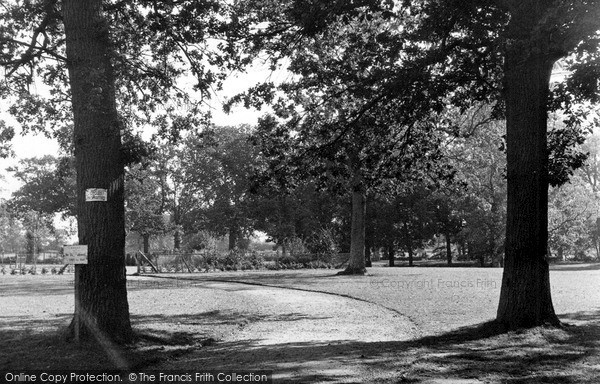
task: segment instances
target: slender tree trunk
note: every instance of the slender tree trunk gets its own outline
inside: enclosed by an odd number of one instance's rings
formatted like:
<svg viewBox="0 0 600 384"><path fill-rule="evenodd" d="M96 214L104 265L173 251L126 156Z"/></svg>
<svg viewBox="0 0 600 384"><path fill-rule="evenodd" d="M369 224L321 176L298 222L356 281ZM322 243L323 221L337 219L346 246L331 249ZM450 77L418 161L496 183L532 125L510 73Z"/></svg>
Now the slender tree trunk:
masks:
<svg viewBox="0 0 600 384"><path fill-rule="evenodd" d="M600 218L596 218L596 228L593 240L596 253L596 259L599 263L600 261Z"/></svg>
<svg viewBox="0 0 600 384"><path fill-rule="evenodd" d="M179 251L181 248L181 237L182 239L181 230L181 215L180 213L181 209L179 205L175 206L175 207L173 211L173 215L174 231L173 236L174 246L174 250Z"/></svg>
<svg viewBox="0 0 600 384"><path fill-rule="evenodd" d="M350 258L348 267L341 273L344 274L366 274L365 251L365 229L366 207L366 192L365 187L362 181L356 178L353 186L352 197L352 211L351 234Z"/></svg>
<svg viewBox="0 0 600 384"><path fill-rule="evenodd" d="M408 230L408 226L406 222L404 222L403 225L405 240L406 248L408 252L409 263L409 267L413 267L413 254L412 239L410 235L410 231Z"/></svg>
<svg viewBox="0 0 600 384"><path fill-rule="evenodd" d="M238 241L240 237L240 234L238 229L234 227L233 227L229 229L228 240L228 249L230 250L234 250L238 245Z"/></svg>
<svg viewBox="0 0 600 384"><path fill-rule="evenodd" d="M448 265L452 265L452 257L451 244L451 240L449 231L446 231L445 236L446 245L447 263Z"/></svg>
<svg viewBox="0 0 600 384"><path fill-rule="evenodd" d="M142 235L143 239L143 251L145 255L148 255L149 253L149 245L150 235L148 234L144 234Z"/></svg>
<svg viewBox="0 0 600 384"><path fill-rule="evenodd" d="M181 233L179 229L176 229L173 235L174 244L174 248L175 250L179 250L181 247Z"/></svg>
<svg viewBox="0 0 600 384"><path fill-rule="evenodd" d="M372 244L371 237L367 236L365 240L365 263L366 267L372 267L372 258L371 260L372 254Z"/></svg>
<svg viewBox="0 0 600 384"><path fill-rule="evenodd" d="M108 340L127 342L132 339L126 284L124 251L125 245L124 212L124 170L120 152L121 148L120 123L116 108L114 78L112 67L108 26L102 14L102 0L65 0L62 7L66 39L66 49L74 119L74 145L77 175L77 213L79 244L88 245L88 264L76 267L78 278L75 287L75 300L79 307L79 316L74 317L71 330L82 339L94 338L101 342ZM101 188L107 190L107 201L86 202L85 193L87 188Z"/></svg>
<svg viewBox="0 0 600 384"><path fill-rule="evenodd" d="M548 181L547 158L547 103L550 76L554 60L543 54L544 48L538 41L536 46L523 53L521 48L508 49L505 61L505 88L507 131L507 224L504 268L497 320L506 329L513 329L536 326L550 323L556 325L560 324L552 304L548 265L546 258L548 235Z"/></svg>
<svg viewBox="0 0 600 384"><path fill-rule="evenodd" d="M491 232L489 242L489 248L488 252L489 252L492 263L496 260L496 251L497 247L495 235ZM485 260L485 256L482 252L482 256L480 258L482 268L484 265Z"/></svg>
<svg viewBox="0 0 600 384"><path fill-rule="evenodd" d="M390 268L395 266L395 259L394 261L395 255L393 242L390 242L390 243L387 248L387 251L389 263Z"/></svg>

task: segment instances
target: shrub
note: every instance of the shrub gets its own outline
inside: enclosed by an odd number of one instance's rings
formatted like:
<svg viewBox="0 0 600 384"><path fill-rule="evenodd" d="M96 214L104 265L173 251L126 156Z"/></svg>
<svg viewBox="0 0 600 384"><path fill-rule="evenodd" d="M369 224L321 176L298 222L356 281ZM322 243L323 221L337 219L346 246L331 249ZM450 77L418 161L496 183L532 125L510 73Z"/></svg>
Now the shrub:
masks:
<svg viewBox="0 0 600 384"><path fill-rule="evenodd" d="M294 256L302 254L311 253L306 247L303 240L301 238L294 236L295 237L288 238L283 241L283 244L289 255Z"/></svg>
<svg viewBox="0 0 600 384"><path fill-rule="evenodd" d="M237 249L229 251L220 261L223 267L227 270L236 270L242 261L244 257L244 252Z"/></svg>
<svg viewBox="0 0 600 384"><path fill-rule="evenodd" d="M316 269L324 269L328 268L329 269L331 268L331 264L321 260L313 260L306 265L307 268Z"/></svg>
<svg viewBox="0 0 600 384"><path fill-rule="evenodd" d="M593 262L597 259L596 258L587 254L583 251L578 251L575 253L574 260L587 263Z"/></svg>
<svg viewBox="0 0 600 384"><path fill-rule="evenodd" d="M339 252L339 248L335 239L335 236L332 229L328 228L322 228L311 235L305 243L309 251L313 254L315 254L317 259L326 262L331 262L332 257Z"/></svg>
<svg viewBox="0 0 600 384"><path fill-rule="evenodd" d="M290 255L280 257L276 262L276 266L277 265L279 269L298 269L303 268L303 264L298 262L298 261L295 257Z"/></svg>
<svg viewBox="0 0 600 384"><path fill-rule="evenodd" d="M259 269L265 266L265 261L263 257L257 253L256 252L252 252L249 257L248 260L253 268L255 269Z"/></svg>

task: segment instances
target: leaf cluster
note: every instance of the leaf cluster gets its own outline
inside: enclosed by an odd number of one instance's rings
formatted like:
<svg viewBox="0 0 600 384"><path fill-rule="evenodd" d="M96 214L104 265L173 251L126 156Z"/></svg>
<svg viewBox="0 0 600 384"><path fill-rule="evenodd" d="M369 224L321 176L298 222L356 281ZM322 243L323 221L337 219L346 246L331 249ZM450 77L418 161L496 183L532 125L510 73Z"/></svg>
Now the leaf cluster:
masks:
<svg viewBox="0 0 600 384"><path fill-rule="evenodd" d="M170 126L158 133L170 133L189 127L182 120L202 117L203 113L201 106L202 101L210 96L213 89L219 88L227 72L240 68L242 63L234 52L230 28L235 28L231 7L224 2L180 0L164 1L138 0L134 1L106 0L103 5L106 24L110 34L112 52L111 61L117 81L117 101L124 128L131 130L151 124L160 118ZM70 107L70 92L66 67L65 42L61 3L56 0L12 0L4 3L0 9L0 66L5 67L5 79L0 86L0 97L11 102L10 111L26 132L40 132L58 139L68 152L70 146L72 113ZM193 89L186 85L195 80Z"/></svg>

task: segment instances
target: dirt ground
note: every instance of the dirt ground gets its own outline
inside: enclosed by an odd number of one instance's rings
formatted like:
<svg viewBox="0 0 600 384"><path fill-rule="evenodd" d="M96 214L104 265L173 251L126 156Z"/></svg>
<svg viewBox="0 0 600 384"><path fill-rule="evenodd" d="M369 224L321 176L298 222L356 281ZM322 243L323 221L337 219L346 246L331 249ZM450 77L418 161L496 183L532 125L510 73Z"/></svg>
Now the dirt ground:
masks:
<svg viewBox="0 0 600 384"><path fill-rule="evenodd" d="M542 328L500 335L485 322L493 318L498 297L501 271L497 269L459 268L372 268L365 277L337 276L329 270L161 275L161 277L128 277L130 310L134 327L142 337L136 344L125 348L113 346L77 346L64 341L61 332L70 320L73 310L72 276L0 276L0 370L66 368L118 368L135 371L185 369L272 370L275 383L371 383L597 383L600 375L600 268L597 264L554 269L551 276L555 306L562 319L572 325L562 329Z"/></svg>

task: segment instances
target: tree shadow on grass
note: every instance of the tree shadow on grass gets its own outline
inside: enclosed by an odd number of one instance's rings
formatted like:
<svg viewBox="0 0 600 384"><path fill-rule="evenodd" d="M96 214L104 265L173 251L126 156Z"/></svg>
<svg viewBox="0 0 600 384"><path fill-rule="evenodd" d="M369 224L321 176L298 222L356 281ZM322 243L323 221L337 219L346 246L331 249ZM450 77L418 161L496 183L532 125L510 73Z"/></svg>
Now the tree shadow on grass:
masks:
<svg viewBox="0 0 600 384"><path fill-rule="evenodd" d="M131 315L132 324L136 333L136 342L129 346L102 345L92 342L83 342L79 344L68 342L66 330L74 314L64 314L52 315L45 319L19 316L0 316L0 370L19 369L33 370L46 369L124 369L135 370L154 365L162 361L171 361L219 342L223 335L237 331L254 322L283 322L328 319L322 316L309 316L299 313L290 313L260 316L255 314L223 310L217 310L201 313L173 315L156 314L150 315Z"/></svg>
<svg viewBox="0 0 600 384"><path fill-rule="evenodd" d="M6 279L0 281L0 298L5 297L11 297L26 296L30 297L49 296L73 294L74 286L72 277L61 276L27 276L23 277L19 276L14 278Z"/></svg>
<svg viewBox="0 0 600 384"><path fill-rule="evenodd" d="M170 316L160 314L145 316L131 316L139 335L137 344L120 348L120 354L131 370L177 369L208 370L273 370L277 382L303 383L324 382L360 382L356 373L368 373L370 383L422 383L445 379L474 379L491 383L596 383L600 365L600 310L562 315L564 321L578 321L580 325L559 329L542 327L518 332L502 333L491 322L462 328L437 336L430 336L408 341L376 342L361 342L350 340L340 340L325 342L284 342L266 345L260 337L248 340L224 341L214 338L210 330L244 327L247 321L285 321L304 320L306 316L292 313L277 317L250 317L234 312L218 311ZM68 323L72 314L62 314L53 319L18 319L7 316L0 318L0 351L9 351L0 355L0 370L15 369L100 369L115 369L115 363L102 348L91 344L76 345L65 341L60 332Z"/></svg>
<svg viewBox="0 0 600 384"><path fill-rule="evenodd" d="M498 383L596 383L598 373L600 345L600 312L587 314L588 324L559 329L542 327L518 332L502 333L492 322L463 328L442 335L426 337L409 341L367 343L353 341L285 343L273 345L262 345L262 339L217 343L209 347L203 352L189 354L179 360L161 364L161 368L183 369L198 366L209 367L213 369L271 369L284 382L294 383L351 381L356 378L356 369L370 374L369 382L409 383L434 382L438 380L478 379L483 382Z"/></svg>

